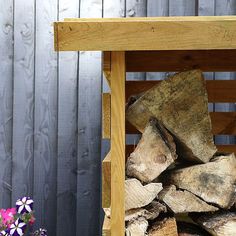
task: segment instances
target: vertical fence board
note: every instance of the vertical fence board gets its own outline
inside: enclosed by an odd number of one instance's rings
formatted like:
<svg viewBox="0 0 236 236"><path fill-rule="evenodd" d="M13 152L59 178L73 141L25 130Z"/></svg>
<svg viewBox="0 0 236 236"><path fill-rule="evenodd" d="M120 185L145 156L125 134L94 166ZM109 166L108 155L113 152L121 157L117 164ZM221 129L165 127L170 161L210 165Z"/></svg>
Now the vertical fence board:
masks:
<svg viewBox="0 0 236 236"><path fill-rule="evenodd" d="M58 89L58 142L57 187L57 236L76 236L76 207L77 175L76 169L77 167L77 78L78 56L78 52L59 52ZM66 0L59 0L59 20L62 20L67 17L78 17L79 11L79 1L75 0L68 1Z"/></svg>
<svg viewBox="0 0 236 236"><path fill-rule="evenodd" d="M196 0L169 0L169 15L172 16L189 16L196 15L197 11L197 5L198 1Z"/></svg>
<svg viewBox="0 0 236 236"><path fill-rule="evenodd" d="M101 52L80 52L79 65L80 66L79 73L79 88L78 92L79 96L78 101L78 162L77 195L77 235L100 235L100 206L101 208L100 187L101 155L101 87L102 83L101 76L102 75L101 68ZM102 17L102 0L80 0L80 17Z"/></svg>
<svg viewBox="0 0 236 236"><path fill-rule="evenodd" d="M34 53L35 11L34 0L25 1L21 0L19 1L15 1L14 18L14 85L13 130L13 157L12 180L12 204L14 204L17 199L25 195L32 196L33 194L33 144L34 122Z"/></svg>
<svg viewBox="0 0 236 236"><path fill-rule="evenodd" d="M223 0L225 1L219 0L215 0L215 15L235 15L236 13L236 1L234 0ZM216 136L215 140L217 144L231 144L235 143L235 138L231 136ZM224 73L217 72L219 73L215 73L215 79L224 79L226 80L231 79L235 79L236 77L236 76L235 72L222 72ZM215 104L215 110L218 111L224 111L235 110L235 105L233 104Z"/></svg>
<svg viewBox="0 0 236 236"><path fill-rule="evenodd" d="M13 73L13 41L12 43L13 35L13 2L8 0L0 1L0 43L0 75L1 73L0 82L0 208L5 208L10 207L11 203L11 172L12 164L11 160L12 156L12 118L13 114L12 105L12 97L13 93L12 89L13 79L12 75Z"/></svg>
<svg viewBox="0 0 236 236"><path fill-rule="evenodd" d="M35 86L35 131L34 154L34 195L37 221L36 226L40 225L47 228L49 235L56 236L57 198L57 186L56 182L57 172L57 109L57 53L54 52L53 43L53 31L52 22L57 20L57 0L42 0L40 1L36 1L36 35Z"/></svg>
<svg viewBox="0 0 236 236"><path fill-rule="evenodd" d="M126 0L126 17L146 17L147 15L147 0ZM142 72L143 73L127 73L127 80L145 80L146 78L146 73Z"/></svg>

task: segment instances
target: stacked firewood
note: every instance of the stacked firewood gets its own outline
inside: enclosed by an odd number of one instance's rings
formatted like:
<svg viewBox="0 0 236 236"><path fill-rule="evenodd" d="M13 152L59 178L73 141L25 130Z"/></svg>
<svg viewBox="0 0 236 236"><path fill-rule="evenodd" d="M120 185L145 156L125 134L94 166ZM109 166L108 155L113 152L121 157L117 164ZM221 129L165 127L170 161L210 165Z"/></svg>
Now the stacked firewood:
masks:
<svg viewBox="0 0 236 236"><path fill-rule="evenodd" d="M127 104L126 115L127 120L141 132L142 136L138 144L127 158L126 167L125 195L126 225L126 236L142 236L146 235L153 236L201 236L205 235L228 236L236 236L236 212L234 207L236 196L236 159L234 154L218 153L213 140L211 121L208 110L208 98L204 79L200 70L194 70L176 74L158 84L141 95L133 96Z"/></svg>

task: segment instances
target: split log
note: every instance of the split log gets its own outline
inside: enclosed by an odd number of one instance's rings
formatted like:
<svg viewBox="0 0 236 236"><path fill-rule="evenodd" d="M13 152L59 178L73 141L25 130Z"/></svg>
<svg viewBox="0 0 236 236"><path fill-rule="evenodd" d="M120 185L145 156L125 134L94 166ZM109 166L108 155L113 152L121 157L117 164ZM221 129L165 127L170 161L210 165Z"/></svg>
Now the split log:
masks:
<svg viewBox="0 0 236 236"><path fill-rule="evenodd" d="M206 230L210 233L215 236L235 236L236 234L236 213L234 212L217 212L217 213L206 215L201 217L196 220L198 224L199 224Z"/></svg>
<svg viewBox="0 0 236 236"><path fill-rule="evenodd" d="M176 147L172 137L169 132L165 129L163 125L154 118L151 118L146 127L143 134L141 139L133 153L131 153L127 160L126 169L126 174L131 177L135 177L143 182L149 183L159 176L170 164L172 164L177 157L176 152Z"/></svg>
<svg viewBox="0 0 236 236"><path fill-rule="evenodd" d="M144 186L143 186L139 180L132 178L134 179L131 179L125 180L125 209L126 211L134 208L139 208L147 205L153 201L157 196L158 194L162 189L162 184L160 183L151 183Z"/></svg>
<svg viewBox="0 0 236 236"><path fill-rule="evenodd" d="M132 221L128 222L126 230L126 236L145 236L146 234L146 233L148 226L148 221L143 217L141 217Z"/></svg>
<svg viewBox="0 0 236 236"><path fill-rule="evenodd" d="M236 169L236 159L234 154L231 154L227 156L220 156L216 158L211 162L204 164L196 165L189 167L177 170L173 172L167 177L170 183L175 185L179 188L187 190L198 196L206 202L218 205L219 207L228 209L234 204L235 196Z"/></svg>
<svg viewBox="0 0 236 236"><path fill-rule="evenodd" d="M211 122L208 110L208 98L204 79L200 70L193 70L176 74L170 78L163 81L149 90L145 93L128 107L126 113L126 117L129 122L136 127L139 131L143 132L146 125L151 117L155 117L162 122L165 127L175 136L178 142L177 149L177 153L181 153L181 156L193 160L206 163L210 160L217 150L213 140L213 136L211 132Z"/></svg>
<svg viewBox="0 0 236 236"><path fill-rule="evenodd" d="M148 205L144 208L139 208L127 210L125 213L125 221L130 221L136 218L143 217L146 219L151 220L153 220L158 217L161 212L167 212L167 210L166 206L154 200ZM107 218L109 218L111 217L111 213L110 208L103 208L104 211Z"/></svg>
<svg viewBox="0 0 236 236"><path fill-rule="evenodd" d="M210 234L209 234L205 231L200 228L200 227L190 223L182 222L177 222L178 234L178 236L210 236Z"/></svg>
<svg viewBox="0 0 236 236"><path fill-rule="evenodd" d="M161 221L157 221L153 224L148 232L148 236L178 236L177 227L175 218L165 218L165 219Z"/></svg>
<svg viewBox="0 0 236 236"><path fill-rule="evenodd" d="M218 210L219 209L215 207L208 204L193 194L185 190L185 191L180 190L176 190L176 186L172 185L165 188L160 192L158 196L160 200L161 200L175 213L199 212L209 212Z"/></svg>

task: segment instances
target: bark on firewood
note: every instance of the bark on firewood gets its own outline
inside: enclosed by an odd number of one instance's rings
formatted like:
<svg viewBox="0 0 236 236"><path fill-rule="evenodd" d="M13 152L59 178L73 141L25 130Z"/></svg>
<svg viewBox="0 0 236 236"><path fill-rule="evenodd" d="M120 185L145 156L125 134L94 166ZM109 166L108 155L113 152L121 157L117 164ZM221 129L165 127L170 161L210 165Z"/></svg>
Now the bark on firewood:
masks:
<svg viewBox="0 0 236 236"><path fill-rule="evenodd" d="M185 190L185 191L180 190L176 190L176 186L172 185L165 188L160 192L158 196L160 200L161 200L175 213L199 212L209 212L218 210L219 209L215 207L208 204L193 194Z"/></svg>
<svg viewBox="0 0 236 236"><path fill-rule="evenodd" d="M139 208L147 205L153 201L157 196L158 194L162 189L162 184L160 183L151 183L144 186L143 186L139 180L135 179L127 179L129 180L125 180L125 209L126 211L134 208Z"/></svg>
<svg viewBox="0 0 236 236"><path fill-rule="evenodd" d="M127 108L126 115L127 120L140 131L143 132L146 125L151 117L155 117L162 122L167 129L175 136L178 141L177 149L177 153L186 158L205 163L209 161L217 150L213 141L213 136L211 132L211 122L208 110L208 98L204 80L201 71L197 70L190 71L179 73L168 79L163 81L149 90Z"/></svg>
<svg viewBox="0 0 236 236"><path fill-rule="evenodd" d="M132 221L128 222L126 230L126 236L145 236L146 234L146 233L148 226L148 221L143 217L139 217L141 218L138 218Z"/></svg>
<svg viewBox="0 0 236 236"><path fill-rule="evenodd" d="M221 207L226 209L230 208L233 204L235 199L235 193L236 171L236 159L234 154L231 154L227 156L220 156L216 158L211 162L204 164L197 165L177 170L173 172L169 175L169 182L175 185L179 188L187 190L198 196L206 202L215 204Z"/></svg>
<svg viewBox="0 0 236 236"><path fill-rule="evenodd" d="M139 208L127 210L125 213L125 221L129 221L135 219L135 218L144 217L144 218L149 220L153 220L158 217L161 212L167 212L167 210L166 206L154 200L148 205L144 208ZM103 208L104 211L106 216L107 216L109 219L111 215L111 211L110 208Z"/></svg>
<svg viewBox="0 0 236 236"><path fill-rule="evenodd" d="M178 234L178 236L210 236L210 234L200 228L200 227L190 223L182 222L177 222Z"/></svg>
<svg viewBox="0 0 236 236"><path fill-rule="evenodd" d="M157 221L152 225L150 230L148 232L148 236L178 236L177 227L175 218L165 218L165 219L161 221Z"/></svg>
<svg viewBox="0 0 236 236"><path fill-rule="evenodd" d="M236 234L236 213L234 212L220 212L212 214L211 214L204 216L201 217L196 220L199 225L200 225L206 230L210 233L215 236L235 236Z"/></svg>
<svg viewBox="0 0 236 236"><path fill-rule="evenodd" d="M129 176L134 177L144 182L149 183L159 176L170 164L172 164L177 157L176 152L176 147L173 138L167 130L163 126L163 125L154 118L151 118L146 127L143 134L141 139L133 153L131 153L127 160L126 169L126 174Z"/></svg>

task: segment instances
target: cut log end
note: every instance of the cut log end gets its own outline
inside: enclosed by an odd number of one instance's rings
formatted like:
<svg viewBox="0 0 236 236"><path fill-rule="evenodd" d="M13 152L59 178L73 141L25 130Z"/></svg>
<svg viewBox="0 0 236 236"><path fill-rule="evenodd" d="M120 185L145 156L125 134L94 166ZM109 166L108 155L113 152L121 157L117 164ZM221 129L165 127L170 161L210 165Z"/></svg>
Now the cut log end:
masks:
<svg viewBox="0 0 236 236"><path fill-rule="evenodd" d="M126 168L126 172L128 176L138 178L140 181L148 183L152 181L156 178L171 164L172 164L177 157L176 152L176 147L172 137L169 132L165 129L163 125L154 118L152 118L148 123L145 129L141 139L133 153L129 156L127 161Z"/></svg>

